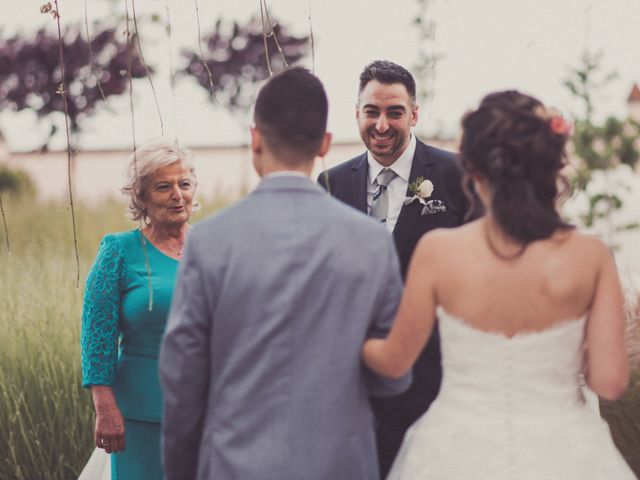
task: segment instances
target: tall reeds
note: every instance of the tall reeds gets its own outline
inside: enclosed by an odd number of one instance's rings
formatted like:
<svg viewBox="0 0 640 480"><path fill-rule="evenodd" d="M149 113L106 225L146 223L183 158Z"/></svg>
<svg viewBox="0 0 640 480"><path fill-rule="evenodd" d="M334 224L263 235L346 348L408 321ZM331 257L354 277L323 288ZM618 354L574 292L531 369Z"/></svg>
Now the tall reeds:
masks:
<svg viewBox="0 0 640 480"><path fill-rule="evenodd" d="M625 289L627 321L626 330L626 337L630 362L632 370L629 388L622 398L615 402L601 401L601 412L603 416L609 423L614 440L616 444L638 478L640 478L640 349L640 289L638 285L630 284Z"/></svg>
<svg viewBox="0 0 640 480"><path fill-rule="evenodd" d="M94 415L89 392L81 388L80 355L79 340L83 281L94 259L100 239L105 233L137 228L125 218L124 201L109 201L96 208L80 205L76 207L81 275L80 289L75 286L76 269L73 238L68 219L68 205L61 203L37 203L32 199L9 198L5 206L8 227L11 235L11 255L7 253L2 232L0 232L0 480L66 480L75 479L93 450ZM204 207L199 217L217 208L222 202Z"/></svg>
<svg viewBox="0 0 640 480"><path fill-rule="evenodd" d="M11 237L11 256L7 252L0 229L0 480L67 480L76 478L93 449L94 416L89 393L81 388L79 336L83 285L75 287L75 261L72 234L68 224L68 206L62 203L42 203L10 197L6 204L6 218ZM618 402L601 404L603 416L609 421L615 442L636 473L640 477L640 317L640 289L631 288L627 290L629 351L634 369L629 390ZM123 202L115 199L95 208L82 205L77 206L78 235L81 275L83 280L95 256L99 240L105 233L135 228L125 217ZM199 218L225 204L225 199L204 206Z"/></svg>

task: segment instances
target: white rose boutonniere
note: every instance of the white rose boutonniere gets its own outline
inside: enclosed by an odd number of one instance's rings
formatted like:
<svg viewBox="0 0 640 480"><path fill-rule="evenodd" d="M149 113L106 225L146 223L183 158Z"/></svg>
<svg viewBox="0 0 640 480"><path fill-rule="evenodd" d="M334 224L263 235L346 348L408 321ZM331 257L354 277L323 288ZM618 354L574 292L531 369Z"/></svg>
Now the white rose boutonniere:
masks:
<svg viewBox="0 0 640 480"><path fill-rule="evenodd" d="M411 203L417 199L422 205L426 205L426 199L430 197L434 190L434 185L430 180L420 177L414 182L409 185L409 191L414 196L406 198L404 204L407 205Z"/></svg>
<svg viewBox="0 0 640 480"><path fill-rule="evenodd" d="M434 199L426 201L433 193L435 187L431 181L420 176L414 183L409 184L408 192L414 195L406 198L404 202L405 205L409 205L416 200L422 205L421 216L443 213L447 211L446 206L442 200Z"/></svg>
<svg viewBox="0 0 640 480"><path fill-rule="evenodd" d="M433 183L429 180L423 180L419 185L417 189L416 195L420 198L423 199L430 197L433 192L434 188Z"/></svg>

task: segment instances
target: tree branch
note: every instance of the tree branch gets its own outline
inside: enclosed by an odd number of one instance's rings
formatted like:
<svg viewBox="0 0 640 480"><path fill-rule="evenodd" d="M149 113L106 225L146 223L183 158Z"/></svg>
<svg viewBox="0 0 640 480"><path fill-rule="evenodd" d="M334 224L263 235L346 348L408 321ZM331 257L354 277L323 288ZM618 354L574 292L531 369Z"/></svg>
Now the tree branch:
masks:
<svg viewBox="0 0 640 480"><path fill-rule="evenodd" d="M263 33L263 39L265 54L266 63L269 74L269 76L273 76L273 72L270 63L270 59L268 49L267 38L266 25L265 20L263 0L260 0L261 17L262 21Z"/></svg>
<svg viewBox="0 0 640 480"><path fill-rule="evenodd" d="M213 79L213 75L206 61L202 46L201 38L202 38L198 4L197 0L194 0L196 12L197 27L198 37L198 44L201 60L204 67L207 73L209 82L210 93L211 97L215 99L219 104L220 102L215 93Z"/></svg>
<svg viewBox="0 0 640 480"><path fill-rule="evenodd" d="M61 26L58 3L58 0L55 0L55 10L56 14L54 16L56 20L59 40L59 58L61 73L61 81L57 93L61 95L63 99L65 114L65 125L67 144L67 171L69 195L73 231L74 247L77 271L76 272L76 288L79 287L80 270L78 248L77 233L75 213L72 189L72 176L71 172L72 154L69 123L69 114L65 76L63 45L63 40L61 30Z"/></svg>
<svg viewBox="0 0 640 480"><path fill-rule="evenodd" d="M137 21L135 6L135 0L131 0L132 6L132 14L135 31L136 40L140 57L148 79L150 84L158 114L161 130L161 136L164 137L164 126L162 117L157 97L155 88L152 80L151 75L144 57L141 44ZM127 22L127 31L129 34L128 26ZM127 15L128 17L128 10Z"/></svg>
<svg viewBox="0 0 640 480"><path fill-rule="evenodd" d="M6 241L7 249L8 254L11 254L9 236L9 234L6 220L4 208L2 200L2 196L0 194L0 211L2 215L3 223L6 237Z"/></svg>
<svg viewBox="0 0 640 480"><path fill-rule="evenodd" d="M282 58L283 63L286 69L288 66L288 62L287 64L286 58L278 40L277 36L275 32L275 24L271 21L266 0L261 0L261 9L264 4L264 15L266 18L269 26L269 30L268 34L265 34L264 25L264 18L263 21L263 35L265 35L265 42L267 37L273 37L277 48Z"/></svg>
<svg viewBox="0 0 640 480"><path fill-rule="evenodd" d="M110 108L109 102L108 102L103 89L95 64L93 51L91 43L91 39L89 31L88 21L88 17L87 0L84 1L85 28L87 39L87 43L89 51L90 58L91 68L96 80L99 91L103 100L107 105Z"/></svg>
<svg viewBox="0 0 640 480"><path fill-rule="evenodd" d="M308 7L308 15L310 34L310 39L312 58L312 73L315 74L315 54L314 35L312 22L311 11L311 0L309 0Z"/></svg>

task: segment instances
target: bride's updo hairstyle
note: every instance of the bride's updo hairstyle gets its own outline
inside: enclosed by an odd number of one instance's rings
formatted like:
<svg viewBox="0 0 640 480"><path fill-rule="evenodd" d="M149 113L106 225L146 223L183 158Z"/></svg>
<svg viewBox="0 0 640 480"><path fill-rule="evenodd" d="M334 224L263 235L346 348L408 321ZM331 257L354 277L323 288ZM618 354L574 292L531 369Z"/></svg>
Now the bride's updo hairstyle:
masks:
<svg viewBox="0 0 640 480"><path fill-rule="evenodd" d="M571 228L569 224L563 221L556 209L556 200L570 191L569 181L559 173L567 161L565 148L570 128L558 113L545 107L541 102L530 96L512 90L489 94L482 101L478 109L467 114L462 121L463 130L460 149L460 161L466 177L465 185L475 175L484 177L488 182L491 193L491 209L497 223L509 237L525 245L535 240L547 238L557 230Z"/></svg>

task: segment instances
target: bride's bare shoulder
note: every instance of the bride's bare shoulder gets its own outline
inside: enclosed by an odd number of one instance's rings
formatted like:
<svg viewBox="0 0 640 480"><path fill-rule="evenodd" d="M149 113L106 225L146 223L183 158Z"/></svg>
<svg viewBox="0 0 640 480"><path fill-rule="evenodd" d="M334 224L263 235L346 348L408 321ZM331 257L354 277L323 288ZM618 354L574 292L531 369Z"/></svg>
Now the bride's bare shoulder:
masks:
<svg viewBox="0 0 640 480"><path fill-rule="evenodd" d="M572 250L573 253L584 258L589 258L600 259L604 256L608 257L611 255L611 251L604 241L594 234L585 233L581 232L576 229L572 229L567 231L556 234L558 240Z"/></svg>
<svg viewBox="0 0 640 480"><path fill-rule="evenodd" d="M441 228L433 230L423 235L417 247L416 252L421 251L430 252L435 255L445 252L450 249L455 250L459 250L461 245L469 242L473 242L477 241L478 234L481 234L480 225L477 220L461 226L453 228Z"/></svg>

